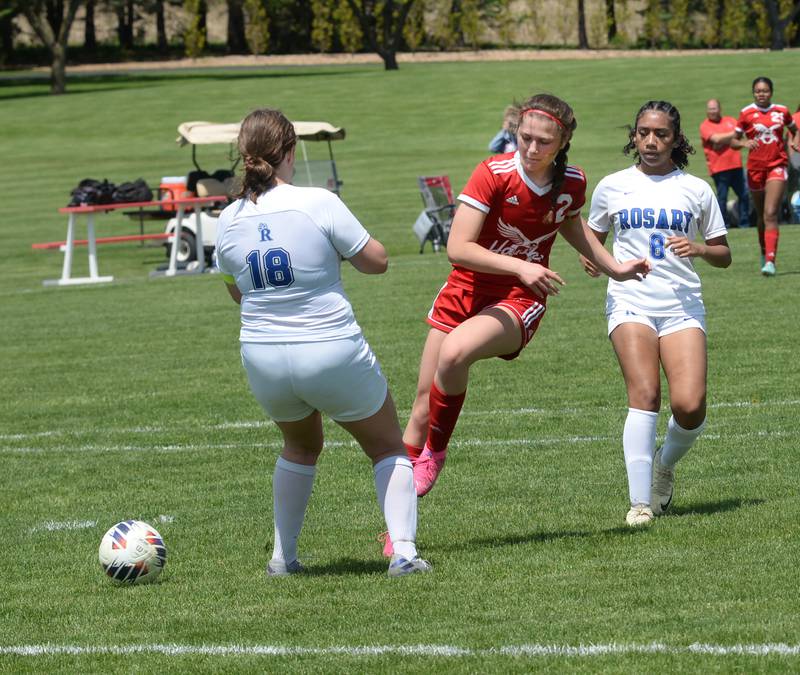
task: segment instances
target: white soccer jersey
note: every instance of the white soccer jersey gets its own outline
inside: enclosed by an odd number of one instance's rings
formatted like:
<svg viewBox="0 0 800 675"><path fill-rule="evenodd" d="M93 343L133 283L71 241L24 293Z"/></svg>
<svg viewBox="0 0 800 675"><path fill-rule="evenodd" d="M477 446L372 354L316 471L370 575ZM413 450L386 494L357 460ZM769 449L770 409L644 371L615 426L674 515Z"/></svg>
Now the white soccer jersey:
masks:
<svg viewBox="0 0 800 675"><path fill-rule="evenodd" d="M607 314L617 310L631 310L655 316L666 316L686 314L702 316L705 312L701 294L701 284L691 258L680 258L667 248L666 239L674 235L695 239L699 233L706 240L727 234L714 192L704 180L677 170L662 176L646 175L634 166L604 177L594 190L588 224L594 231L607 232L613 227L613 255L619 262L647 257L653 269L642 282L609 280L606 307Z"/></svg>
<svg viewBox="0 0 800 675"><path fill-rule="evenodd" d="M342 287L340 270L341 258L351 258L366 245L370 237L366 230L338 197L325 189L282 184L261 195L255 204L248 199L241 199L228 206L220 215L216 246L218 267L222 273L232 276L242 294L240 341L245 342L302 342L340 339L361 333L349 301Z"/></svg>

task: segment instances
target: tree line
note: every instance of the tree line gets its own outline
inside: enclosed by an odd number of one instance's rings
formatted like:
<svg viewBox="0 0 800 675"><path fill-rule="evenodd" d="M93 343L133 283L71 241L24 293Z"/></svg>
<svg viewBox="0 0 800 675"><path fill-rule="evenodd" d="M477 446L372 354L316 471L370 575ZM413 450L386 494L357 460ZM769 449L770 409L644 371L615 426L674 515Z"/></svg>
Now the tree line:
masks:
<svg viewBox="0 0 800 675"><path fill-rule="evenodd" d="M227 26L224 52L232 54L265 54L331 52L374 52L380 56L387 70L398 69L397 54L404 51L470 49L527 44L546 46L570 44L580 49L614 47L627 48L674 48L763 47L778 50L799 41L800 0L566 0L558 3L546 0L0 0L0 63L12 63L19 43L20 17L24 18L37 43L46 49L51 67L51 92L58 93L65 91L68 48L70 33L80 12L83 31L82 53L90 53L98 48L97 28L98 18L116 25L114 44L122 53L134 53L147 27L155 34L154 50L167 55L179 48L183 55L194 58L208 53L208 5L224 10ZM169 12L180 15L180 26L169 35L166 18Z"/></svg>

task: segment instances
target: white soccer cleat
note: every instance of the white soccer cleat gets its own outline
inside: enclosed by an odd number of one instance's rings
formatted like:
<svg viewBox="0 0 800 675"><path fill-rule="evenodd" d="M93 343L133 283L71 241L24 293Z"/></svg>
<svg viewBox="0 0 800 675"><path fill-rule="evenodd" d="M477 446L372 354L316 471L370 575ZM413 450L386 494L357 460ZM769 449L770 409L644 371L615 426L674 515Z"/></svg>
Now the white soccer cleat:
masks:
<svg viewBox="0 0 800 675"><path fill-rule="evenodd" d="M669 468L661 464L662 447L660 445L655 454L653 464L653 474L651 490L651 505L654 515L660 516L667 512L672 502L674 486L674 469Z"/></svg>
<svg viewBox="0 0 800 675"><path fill-rule="evenodd" d="M300 562L297 560L287 563L281 560L270 560L268 564L267 563L266 573L268 577L281 577L296 574L304 571L304 569Z"/></svg>
<svg viewBox="0 0 800 675"><path fill-rule="evenodd" d="M654 520L654 515L649 505L637 504L631 507L626 516L626 522L629 527L638 527L646 525L650 523Z"/></svg>
<svg viewBox="0 0 800 675"><path fill-rule="evenodd" d="M398 577L418 573L424 573L432 571L432 567L430 563L417 556L410 560L398 554L393 554L389 565L388 572L388 577Z"/></svg>

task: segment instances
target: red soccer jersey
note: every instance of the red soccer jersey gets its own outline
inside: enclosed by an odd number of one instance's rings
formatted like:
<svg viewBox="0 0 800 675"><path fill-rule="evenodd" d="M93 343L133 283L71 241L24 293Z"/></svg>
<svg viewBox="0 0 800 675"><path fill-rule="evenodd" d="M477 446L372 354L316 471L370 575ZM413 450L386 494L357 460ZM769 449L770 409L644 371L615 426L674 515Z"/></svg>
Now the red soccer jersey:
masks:
<svg viewBox="0 0 800 675"><path fill-rule="evenodd" d="M568 165L560 192L554 206L550 186L539 187L525 174L517 152L498 155L483 161L476 168L458 199L462 202L483 211L486 215L477 243L491 251L548 266L550 251L558 230L566 218L578 214L585 202L586 179L582 169ZM510 297L536 297L532 290L522 285L515 276L476 272L455 264L447 282L466 288L473 288L483 293L503 295Z"/></svg>
<svg viewBox="0 0 800 675"><path fill-rule="evenodd" d="M754 139L758 140L758 146L753 150L748 151L747 168L754 170L770 169L787 164L788 160L785 148L784 128L792 123L792 117L787 107L779 104L772 104L767 108L761 108L753 103L742 109L737 124L737 131L742 131L748 139Z"/></svg>
<svg viewBox="0 0 800 675"><path fill-rule="evenodd" d="M737 120L729 116L723 116L717 123L707 118L700 124L700 134L709 172L711 175L728 170L742 167L740 151L728 146L719 151L714 148L710 140L711 136L720 133L728 133L734 131L737 126Z"/></svg>

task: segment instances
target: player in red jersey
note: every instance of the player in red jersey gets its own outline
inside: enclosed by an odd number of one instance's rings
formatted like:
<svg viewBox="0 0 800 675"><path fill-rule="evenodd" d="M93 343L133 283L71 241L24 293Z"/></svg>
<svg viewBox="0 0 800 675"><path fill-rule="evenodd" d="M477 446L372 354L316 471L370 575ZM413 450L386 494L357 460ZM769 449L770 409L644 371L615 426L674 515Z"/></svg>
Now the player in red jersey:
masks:
<svg viewBox="0 0 800 675"><path fill-rule="evenodd" d="M777 271L775 266L779 235L778 216L787 178L788 159L785 147L784 128L792 134L791 147L796 150L800 149L800 132L786 106L772 103L773 83L769 77L758 77L753 81L752 88L754 102L742 109L737 122L736 134L737 138L747 137L746 145L748 149L747 170L748 184L757 213L759 240L763 257L761 273L767 276L774 276Z"/></svg>
<svg viewBox="0 0 800 675"><path fill-rule="evenodd" d="M558 232L577 250L597 261L600 270L618 280L639 279L650 270L644 258L618 263L594 236L587 236L579 214L585 200L586 179L581 169L566 164L571 136L577 125L571 107L553 95L538 94L520 106L517 128L518 151L491 157L478 165L461 194L446 248L453 269L430 310L427 320L431 327L422 354L416 397L403 439L414 466L415 484L419 497L430 491L445 461L446 451L465 397L470 366L478 360L494 357L513 360L532 338L546 310L546 297L557 294L563 282L559 274L548 267L550 250Z"/></svg>

